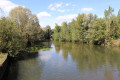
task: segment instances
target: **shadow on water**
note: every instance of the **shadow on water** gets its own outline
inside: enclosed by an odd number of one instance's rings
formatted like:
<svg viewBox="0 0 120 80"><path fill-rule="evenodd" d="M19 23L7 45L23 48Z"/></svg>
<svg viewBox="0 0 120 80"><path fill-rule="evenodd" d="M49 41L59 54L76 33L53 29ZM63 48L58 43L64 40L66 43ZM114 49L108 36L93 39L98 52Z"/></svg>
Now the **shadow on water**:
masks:
<svg viewBox="0 0 120 80"><path fill-rule="evenodd" d="M38 53L32 54L29 55L22 60L20 60L16 62L11 62L11 64L6 73L7 73L5 76L6 79L2 79L5 80L120 80L120 48L111 47L107 48L102 46L97 46L89 45L78 43L59 42L53 42L53 44L48 42L46 42L42 43L48 47L54 47L50 50L44 51L40 51L38 55Z"/></svg>
<svg viewBox="0 0 120 80"><path fill-rule="evenodd" d="M29 53L24 51L21 51L19 55L17 56L20 56L16 59L20 60L24 60L28 59L35 58L38 56L38 52L40 51L34 51ZM42 42L36 45L39 47L45 47L50 48L52 44L52 42Z"/></svg>
<svg viewBox="0 0 120 80"><path fill-rule="evenodd" d="M18 61L9 61L9 63L5 73L2 80L39 80L41 76L41 72L44 65L44 61L43 63L39 58L39 60L37 59L39 56L38 52L34 52L30 53L24 53L21 57L16 60ZM53 43L49 42L44 42L43 41L42 46L45 45L43 46L51 47L51 44Z"/></svg>
<svg viewBox="0 0 120 80"><path fill-rule="evenodd" d="M36 57L32 58L34 57L30 58L29 56L29 58L22 60L11 62L10 62L5 74L2 80L39 80L41 76L41 72L44 65L44 62L41 62L39 59L38 61Z"/></svg>
<svg viewBox="0 0 120 80"><path fill-rule="evenodd" d="M19 67L17 62L15 61L13 62L9 62L8 66L9 65L7 68L2 80L10 80L8 79L13 80L17 80L18 72ZM13 76L13 74L14 74L14 75Z"/></svg>
<svg viewBox="0 0 120 80"><path fill-rule="evenodd" d="M36 52L26 53L28 52L24 53L24 55L21 54L20 57L19 57L16 59L20 61L23 60L33 59L36 58L38 56L38 52Z"/></svg>

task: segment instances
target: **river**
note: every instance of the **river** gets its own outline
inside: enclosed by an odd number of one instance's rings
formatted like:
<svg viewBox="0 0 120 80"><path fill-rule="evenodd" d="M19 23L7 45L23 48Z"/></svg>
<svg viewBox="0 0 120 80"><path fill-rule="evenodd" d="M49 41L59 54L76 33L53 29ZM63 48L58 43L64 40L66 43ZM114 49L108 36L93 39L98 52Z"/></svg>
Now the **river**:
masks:
<svg viewBox="0 0 120 80"><path fill-rule="evenodd" d="M67 43L57 42L45 42L44 44L52 47L50 50L44 51L39 50L38 54L33 55L28 57L27 59L18 61L10 65L9 71L7 72L6 79L4 80L120 80L120 48L115 48L110 47L108 48L106 47L89 45L77 43Z"/></svg>

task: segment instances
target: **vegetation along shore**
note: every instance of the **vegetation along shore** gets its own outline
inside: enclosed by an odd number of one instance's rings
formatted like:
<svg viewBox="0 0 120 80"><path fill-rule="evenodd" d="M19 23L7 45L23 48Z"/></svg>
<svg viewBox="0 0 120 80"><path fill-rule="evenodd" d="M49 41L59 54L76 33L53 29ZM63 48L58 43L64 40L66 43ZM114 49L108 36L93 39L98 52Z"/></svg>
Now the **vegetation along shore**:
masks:
<svg viewBox="0 0 120 80"><path fill-rule="evenodd" d="M54 30L53 28L54 33L53 36L54 40L59 41L66 41L79 42L91 44L100 45L104 45L109 46L113 44L115 46L120 46L120 39L119 41L120 35L120 10L119 10L117 15L113 14L114 10L110 5L109 8L104 11L104 17L102 18L98 18L97 15L92 14L92 13L87 14L81 13L83 14L78 14L77 18L72 20L72 22L68 23L67 22L63 22L61 26L60 27L57 23ZM116 43L117 40L117 45Z"/></svg>
<svg viewBox="0 0 120 80"><path fill-rule="evenodd" d="M40 24L39 26L39 21L36 15L32 13L29 9L21 6L20 6L18 7L17 7L10 11L9 16L5 17L1 17L0 20L0 52L3 53L8 53L10 57L17 57L18 53L22 52L20 51L25 51L29 52L29 50L31 51L33 48L32 49L27 49L32 47L36 44L40 43L42 41L50 40L50 36L52 32L52 31L49 25L44 28L41 28ZM40 47L42 48L42 44ZM38 49L40 48L36 48L36 50ZM44 48L46 48L45 46Z"/></svg>

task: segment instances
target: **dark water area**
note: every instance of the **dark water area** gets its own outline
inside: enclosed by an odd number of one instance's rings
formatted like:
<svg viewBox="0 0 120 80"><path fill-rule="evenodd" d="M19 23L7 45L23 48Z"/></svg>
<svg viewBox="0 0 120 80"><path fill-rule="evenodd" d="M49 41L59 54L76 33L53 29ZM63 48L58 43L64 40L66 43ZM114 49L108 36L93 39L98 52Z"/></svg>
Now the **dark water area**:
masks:
<svg viewBox="0 0 120 80"><path fill-rule="evenodd" d="M34 56L29 56L31 57L23 60L20 60L9 65L9 70L8 68L7 73L5 76L4 80L120 80L120 48L115 47L113 48L105 48L107 47L89 45L77 43L71 43L53 42L47 42L43 43L47 46L52 47L50 50L44 51L39 51L37 52L39 53Z"/></svg>

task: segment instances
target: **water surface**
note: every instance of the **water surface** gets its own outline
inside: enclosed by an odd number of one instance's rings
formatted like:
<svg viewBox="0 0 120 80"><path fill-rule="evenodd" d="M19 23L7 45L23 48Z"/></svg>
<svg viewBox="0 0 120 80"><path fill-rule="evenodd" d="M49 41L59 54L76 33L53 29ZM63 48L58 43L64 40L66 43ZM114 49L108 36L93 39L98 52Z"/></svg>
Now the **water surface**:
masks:
<svg viewBox="0 0 120 80"><path fill-rule="evenodd" d="M53 47L49 50L45 51L39 51L38 54L33 55L24 60L21 60L17 62L12 64L9 69L7 79L5 80L120 80L120 48L107 48L98 46L88 45L77 43L72 43L50 42L46 42L45 45Z"/></svg>

